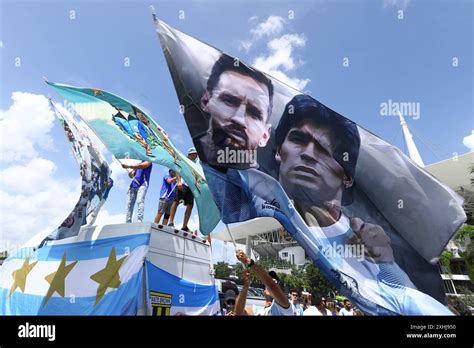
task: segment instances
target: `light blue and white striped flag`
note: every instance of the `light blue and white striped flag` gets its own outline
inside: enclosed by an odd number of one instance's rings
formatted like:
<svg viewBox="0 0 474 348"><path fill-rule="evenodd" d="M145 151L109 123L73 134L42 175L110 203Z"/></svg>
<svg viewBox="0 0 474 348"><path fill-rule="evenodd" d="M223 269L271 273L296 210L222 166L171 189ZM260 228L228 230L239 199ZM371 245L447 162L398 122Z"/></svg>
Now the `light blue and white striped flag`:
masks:
<svg viewBox="0 0 474 348"><path fill-rule="evenodd" d="M146 232L140 234L70 243L55 242L35 250L28 248L20 249L17 253L5 260L0 273L0 315L136 315L146 303L144 292L144 259L148 251L150 235Z"/></svg>

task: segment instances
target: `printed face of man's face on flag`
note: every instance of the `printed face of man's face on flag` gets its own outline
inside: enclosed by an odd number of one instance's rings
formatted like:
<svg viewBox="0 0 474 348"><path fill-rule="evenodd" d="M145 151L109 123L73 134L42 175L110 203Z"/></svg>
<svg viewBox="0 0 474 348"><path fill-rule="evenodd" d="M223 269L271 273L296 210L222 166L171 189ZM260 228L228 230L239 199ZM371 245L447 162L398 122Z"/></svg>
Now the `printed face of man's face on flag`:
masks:
<svg viewBox="0 0 474 348"><path fill-rule="evenodd" d="M212 135L212 139L217 148L222 148L229 147L230 149L241 150L254 150L261 146L265 146L268 140L270 125L267 125L270 100L269 97L269 91L266 85L255 80L252 77L232 71L225 71L219 76L219 81L216 87L213 91L206 91L202 99L202 110L210 114L210 123Z"/></svg>
<svg viewBox="0 0 474 348"><path fill-rule="evenodd" d="M344 170L333 157L335 139L332 132L327 126L321 126L308 118L297 123L290 129L276 155L276 159L280 164L280 181L283 187L291 198L295 200L310 198L320 202L330 200L334 198L343 185Z"/></svg>
<svg viewBox="0 0 474 348"><path fill-rule="evenodd" d="M140 121L146 125L148 125L149 122L147 118L143 113L139 112L137 112L137 117Z"/></svg>

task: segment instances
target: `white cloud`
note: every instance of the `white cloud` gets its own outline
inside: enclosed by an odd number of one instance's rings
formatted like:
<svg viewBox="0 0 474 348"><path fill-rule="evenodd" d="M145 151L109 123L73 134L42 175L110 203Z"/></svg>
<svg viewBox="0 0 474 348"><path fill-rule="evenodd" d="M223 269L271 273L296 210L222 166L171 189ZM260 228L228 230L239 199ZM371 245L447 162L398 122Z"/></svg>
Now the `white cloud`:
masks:
<svg viewBox="0 0 474 348"><path fill-rule="evenodd" d="M300 91L303 91L307 85L311 80L309 79L301 79L289 77L288 75L283 72L279 70L268 70L267 73L282 82Z"/></svg>
<svg viewBox="0 0 474 348"><path fill-rule="evenodd" d="M7 111L0 111L1 136L0 134L0 160L10 162L37 157L39 149L53 149L53 140L50 133L54 125L55 118L54 114L50 108L48 100L45 96L22 92L13 92L12 97L13 103Z"/></svg>
<svg viewBox="0 0 474 348"><path fill-rule="evenodd" d="M53 230L54 229L46 228L40 232L34 235L34 236L21 246L22 247L35 247L39 246L44 239L49 236ZM9 250L11 248L4 248L10 251L9 252L9 254L14 254L11 252L15 250Z"/></svg>
<svg viewBox="0 0 474 348"><path fill-rule="evenodd" d="M57 168L53 162L43 158L37 158L23 165L14 165L0 172L2 179L2 184L0 188L0 248L6 243L17 247L31 239L37 239L52 232L70 213L79 199L81 182L79 175L75 179L65 178L58 178L55 173ZM94 224L122 223L125 221L125 214L112 214L102 208Z"/></svg>
<svg viewBox="0 0 474 348"><path fill-rule="evenodd" d="M297 49L305 49L307 39L304 34L292 33L283 33L287 20L282 17L272 15L262 22L258 23L258 17L254 16L249 19L249 23L254 26L250 31L250 38L239 42L239 48L248 52L263 38L268 38L269 40L266 45L267 51L259 54L253 61L252 65L281 81L299 90L304 90L311 79L308 79L291 76L299 66L303 64L301 60L297 58L295 53Z"/></svg>
<svg viewBox="0 0 474 348"><path fill-rule="evenodd" d="M73 209L79 198L81 187L81 179L78 172L72 177L59 177L57 171L58 167L51 159L45 158L47 153L43 150L54 149L53 139L50 133L56 118L49 106L48 100L44 96L21 92L12 93L13 104L6 111L0 112L1 127L0 146L5 167L0 170L0 175L2 179L0 183L0 250L18 248L29 240L42 240L45 236L54 231ZM100 224L115 223L121 223L125 221L125 214L112 214L103 209L95 222ZM121 168L119 162L115 162L111 165L115 175L115 185L128 181L126 171ZM95 138L101 151L105 151L105 147ZM127 162L140 162L131 160Z"/></svg>
<svg viewBox="0 0 474 348"><path fill-rule="evenodd" d="M57 178L57 166L50 160L39 156L39 150L54 149L52 137L50 133L55 121L55 117L45 96L22 92L14 92L12 96L13 104L5 111L0 112L1 125L0 148L2 155L1 159L9 165L0 171L1 182L0 189L0 242L5 243L22 244L39 232L53 231L71 211L79 198L81 181L79 175L75 178Z"/></svg>
<svg viewBox="0 0 474 348"><path fill-rule="evenodd" d="M295 69L296 65L292 56L293 51L296 48L305 46L306 39L304 35L292 34L286 34L278 38L272 40L266 45L269 48L270 54L266 56L263 55L256 58L254 62L255 67L262 70L275 70L281 68L285 71L289 71Z"/></svg>
<svg viewBox="0 0 474 348"><path fill-rule="evenodd" d="M310 81L309 79L299 79L294 77L290 77L288 73L296 69L300 63L295 62L294 54L294 50L298 48L304 48L306 44L306 37L302 34L286 34L278 38L271 40L267 45L269 52L268 54L259 56L254 60L253 64L256 68L265 72L299 90L303 90Z"/></svg>
<svg viewBox="0 0 474 348"><path fill-rule="evenodd" d="M192 231L198 231L199 229L199 218L198 214L192 214L190 218L188 224L188 228Z"/></svg>
<svg viewBox="0 0 474 348"><path fill-rule="evenodd" d="M258 16L253 16L249 18L248 22L252 25L256 24L250 31L250 39L239 42L239 49L242 49L248 52L254 44L264 37L270 37L279 34L283 29L285 23L285 19L283 17L271 15L264 22L258 23Z"/></svg>
<svg viewBox="0 0 474 348"><path fill-rule="evenodd" d="M35 158L25 165L13 165L0 172L0 176L2 179L1 185L2 189L20 194L32 194L40 192L47 185L54 185L53 176L54 173L57 169L56 165L51 161L41 158Z"/></svg>
<svg viewBox="0 0 474 348"><path fill-rule="evenodd" d="M174 134L170 134L170 138L172 141L174 145L178 145L181 147L185 145L186 143L186 138L189 138L189 135L188 135L183 132L179 130L174 132L172 133Z"/></svg>
<svg viewBox="0 0 474 348"><path fill-rule="evenodd" d="M216 239L212 239L212 235L211 234L212 252L212 260L213 264L220 262L225 262L229 264L235 264L239 262L236 257L235 252L235 248L232 242L225 243L221 241ZM242 249L240 250L245 250L246 246L242 244L237 244L237 248ZM255 260L255 255L252 253L251 257Z"/></svg>
<svg viewBox="0 0 474 348"><path fill-rule="evenodd" d="M251 48L253 44L251 40L245 40L243 41L239 41L239 46L237 47L241 50L245 50L243 51L248 52Z"/></svg>
<svg viewBox="0 0 474 348"><path fill-rule="evenodd" d="M126 218L126 214L110 214L107 210L103 209L101 209L94 224L95 225L115 224L124 223Z"/></svg>
<svg viewBox="0 0 474 348"><path fill-rule="evenodd" d="M124 188L129 186L130 182L127 172L125 169L123 169L119 161L118 161L114 158L110 164L110 168L112 172L111 177L114 182L114 187L119 187Z"/></svg>
<svg viewBox="0 0 474 348"><path fill-rule="evenodd" d="M18 244L22 244L39 232L46 230L53 231L68 215L71 212L79 197L80 189L80 180L74 183L73 180L63 179L59 179L53 176L54 171L50 171L51 175L47 176L43 173L39 174L42 178L42 181L32 178L37 184L33 192L26 192L22 189L9 187L7 192L2 188L0 191L0 220L1 230L0 241ZM28 168L33 168L35 164L27 164L24 168L18 169L24 172Z"/></svg>
<svg viewBox="0 0 474 348"><path fill-rule="evenodd" d="M253 25L254 24L258 22L258 16L253 16L248 19L248 23Z"/></svg>
<svg viewBox="0 0 474 348"><path fill-rule="evenodd" d="M383 0L383 8L391 7L395 7L399 9L400 10L405 10L408 8L410 1L411 0Z"/></svg>
<svg viewBox="0 0 474 348"><path fill-rule="evenodd" d="M470 135L467 136L463 138L463 142L464 146L465 146L471 150L469 151L474 151L474 130L472 130Z"/></svg>
<svg viewBox="0 0 474 348"><path fill-rule="evenodd" d="M251 33L255 40L257 40L265 36L271 36L279 34L283 29L285 21L283 17L270 15L265 21L260 23L254 28L250 30L250 34Z"/></svg>

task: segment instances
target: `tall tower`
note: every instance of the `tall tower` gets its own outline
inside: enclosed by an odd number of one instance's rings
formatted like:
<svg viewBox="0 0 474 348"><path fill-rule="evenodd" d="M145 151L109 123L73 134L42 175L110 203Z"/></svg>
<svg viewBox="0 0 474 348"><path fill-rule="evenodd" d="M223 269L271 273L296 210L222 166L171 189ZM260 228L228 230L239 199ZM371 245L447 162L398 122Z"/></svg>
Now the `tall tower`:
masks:
<svg viewBox="0 0 474 348"><path fill-rule="evenodd" d="M414 142L413 137L404 118L400 112L399 111L400 122L403 132L409 155L410 158L417 164L421 167L425 166L423 161L417 148Z"/></svg>

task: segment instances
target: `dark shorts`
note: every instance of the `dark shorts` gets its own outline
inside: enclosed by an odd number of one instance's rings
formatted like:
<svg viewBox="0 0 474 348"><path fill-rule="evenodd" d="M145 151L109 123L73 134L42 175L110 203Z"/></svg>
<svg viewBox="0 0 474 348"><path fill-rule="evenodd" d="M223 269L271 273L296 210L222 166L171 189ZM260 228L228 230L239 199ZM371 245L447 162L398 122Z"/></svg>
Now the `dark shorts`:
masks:
<svg viewBox="0 0 474 348"><path fill-rule="evenodd" d="M159 203L158 212L163 214L168 215L170 214L171 208L173 201L174 200L170 200L160 199Z"/></svg>
<svg viewBox="0 0 474 348"><path fill-rule="evenodd" d="M180 201L184 201L184 205L193 205L194 198L192 192L188 186L184 185L182 190L180 190L177 188L176 187L175 201L179 203Z"/></svg>

